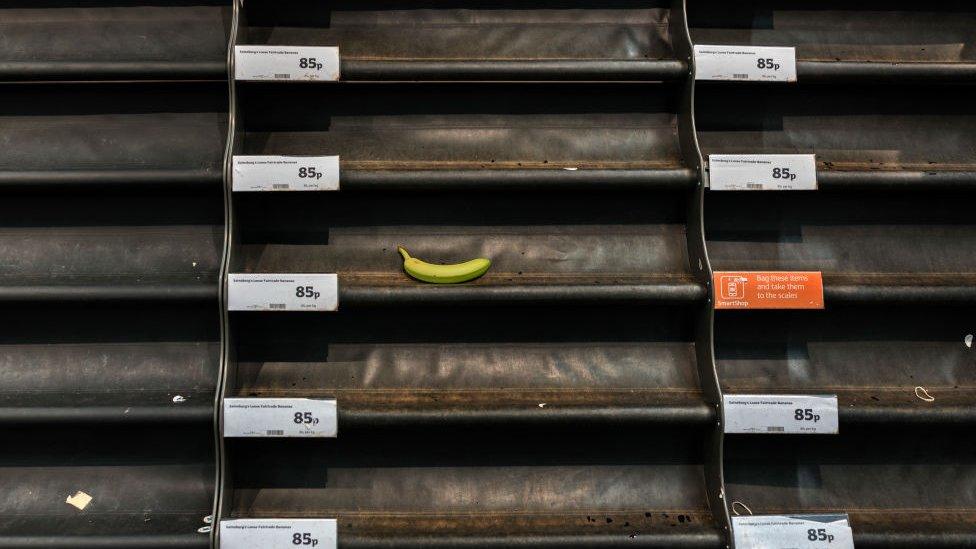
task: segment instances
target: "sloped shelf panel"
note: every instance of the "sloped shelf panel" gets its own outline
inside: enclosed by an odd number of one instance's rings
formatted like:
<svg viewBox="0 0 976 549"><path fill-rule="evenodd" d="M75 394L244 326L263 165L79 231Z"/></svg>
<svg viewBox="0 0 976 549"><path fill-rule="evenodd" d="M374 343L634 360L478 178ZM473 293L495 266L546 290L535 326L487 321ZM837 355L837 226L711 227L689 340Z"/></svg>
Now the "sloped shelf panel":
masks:
<svg viewBox="0 0 976 549"><path fill-rule="evenodd" d="M4 310L0 335L0 428L8 444L0 455L0 481L8 491L0 509L0 546L106 549L120 547L209 547L208 516L212 514L216 473L213 438L213 409L220 358L218 281L223 245L222 161L228 119L226 82L162 82L166 78L225 78L222 44L211 62L178 38L227 41L220 17L211 21L205 14L229 14L229 9L177 3L171 8L98 3L79 8L48 2L0 9L6 47L1 54L17 58L0 64L3 79L19 81L0 88L0 137L6 148L0 164L0 303ZM33 48L38 28L62 30ZM92 498L76 507L65 500L79 491ZM107 84L82 80L127 80ZM29 50L30 60L16 56Z"/></svg>
<svg viewBox="0 0 976 549"><path fill-rule="evenodd" d="M439 2L412 1L393 4L381 1L342 1L325 4L306 0L284 4L268 0L245 1L242 18L245 22L241 45L273 45L340 46L342 80L642 80L683 79L688 70L686 60L678 60L673 49L671 2L656 0L615 0L608 2L576 0L569 2L543 1L528 5L515 1Z"/></svg>
<svg viewBox="0 0 976 549"><path fill-rule="evenodd" d="M38 88L19 86L3 90L3 135L9 146L0 167L0 188L8 193L2 206L4 228L0 248L6 258L1 274L5 299L216 299L216 280L223 240L221 221L220 164L226 121L220 85L90 85L78 90L52 83Z"/></svg>
<svg viewBox="0 0 976 549"><path fill-rule="evenodd" d="M340 189L360 191L469 189L586 188L590 189L647 188L692 189L696 175L681 158L677 136L678 87L653 85L639 86L580 84L565 86L527 84L519 86L482 84L456 84L398 86L357 84L353 86L237 83L244 123L242 155L338 155L340 159Z"/></svg>
<svg viewBox="0 0 976 549"><path fill-rule="evenodd" d="M780 270L819 271L824 272L824 292L828 304L845 301L866 302L971 302L975 299L976 263L967 250L974 246L973 218L965 203L965 193L936 191L924 193L894 191L882 194L869 192L845 193L822 191L815 193L766 193L745 195L740 193L709 193L708 204L711 215L707 222L710 257L716 270Z"/></svg>
<svg viewBox="0 0 976 549"><path fill-rule="evenodd" d="M559 197L520 194L516 199L476 194L466 196L384 194L383 199L349 194L274 199L272 206L260 198L238 198L239 212L255 219L248 231L243 230L239 272L337 272L341 307L419 301L496 303L518 301L596 301L635 302L674 301L694 304L704 298L704 290L691 275L685 246L683 201L677 196L656 195L656 205L650 196L625 194L596 203L589 194L572 196L564 193ZM402 260L396 250L398 244L431 261L446 262L481 256L493 258L492 270L475 282L458 286L436 287L413 281L402 272Z"/></svg>
<svg viewBox="0 0 976 549"><path fill-rule="evenodd" d="M707 84L699 86L696 111L699 136L703 154L816 154L818 180L822 190L863 188L887 190L910 189L930 190L938 187L970 189L976 184L976 157L972 154L976 143L976 112L969 87L949 85L855 86L833 87L803 84L799 85L777 86ZM708 217L716 209L709 207Z"/></svg>
<svg viewBox="0 0 976 549"><path fill-rule="evenodd" d="M338 517L340 547L354 547L562 547L721 547L725 544L708 511L701 465L702 433L697 429L655 429L655 445L635 444L629 436L571 428L523 431L509 427L447 434L427 431L341 432L338 439L324 442L267 440L259 442L230 441L231 453L237 464L233 480L235 487L229 511L230 517Z"/></svg>
<svg viewBox="0 0 976 549"><path fill-rule="evenodd" d="M611 312L594 305L540 309L536 306L498 307L465 311L461 306L409 308L399 311L343 310L334 316L278 315L273 319L245 313L235 320L237 329L238 381L235 396L338 398L339 421L343 434L363 428L428 426L443 427L487 425L636 425L651 423L705 424L714 419L714 409L706 404L698 386L695 365L692 316L680 307L620 307Z"/></svg>
<svg viewBox="0 0 976 549"><path fill-rule="evenodd" d="M148 430L145 425L114 426L110 429L90 423L84 425L60 424L49 426L3 426L0 431L5 440L10 441L0 457L0 478L7 493L0 505L0 546L14 548L29 547L103 549L122 547L171 548L205 548L209 546L209 536L197 530L208 525L205 519L212 511L214 467L211 455L212 438L210 424L199 422L193 425L154 426ZM80 492L92 497L87 503L83 496L79 507L67 504L65 499Z"/></svg>
<svg viewBox="0 0 976 549"><path fill-rule="evenodd" d="M31 303L7 304L3 326L0 407L0 422L11 425L24 424L56 425L66 429L78 424L147 423L206 423L212 420L213 397L219 358L219 347L213 301L205 299L197 303L109 303L94 300L75 304L48 303L41 305Z"/></svg>
<svg viewBox="0 0 976 549"><path fill-rule="evenodd" d="M82 2L63 0L14 0L5 3L0 11L0 36L4 37L0 51L0 81L46 81L226 79L226 57L227 35L231 12L230 2L221 0L155 1L112 0L103 2Z"/></svg>
<svg viewBox="0 0 976 549"><path fill-rule="evenodd" d="M850 423L910 424L923 431L933 424L973 424L976 420L976 374L972 367L976 351L965 342L972 331L968 318L973 308L965 305L847 305L837 304L824 311L781 311L732 312L718 315L716 329L717 362L724 393L837 394L842 431Z"/></svg>
<svg viewBox="0 0 976 549"><path fill-rule="evenodd" d="M740 2L724 2L720 0L688 1L691 36L695 44L716 44L796 47L797 75L800 82L817 81L896 81L916 80L931 83L938 81L976 81L976 56L973 52L976 35L976 12L971 4L962 1L924 2L898 0L857 2L808 0L785 2L777 0L748 0Z"/></svg>
<svg viewBox="0 0 976 549"><path fill-rule="evenodd" d="M976 472L971 426L942 425L911 429L896 425L843 426L840 435L800 436L777 436L729 435L725 445L725 477L729 502L741 502L757 514L827 513L845 511L849 514L856 548L947 548L968 547L976 543L974 487Z"/></svg>

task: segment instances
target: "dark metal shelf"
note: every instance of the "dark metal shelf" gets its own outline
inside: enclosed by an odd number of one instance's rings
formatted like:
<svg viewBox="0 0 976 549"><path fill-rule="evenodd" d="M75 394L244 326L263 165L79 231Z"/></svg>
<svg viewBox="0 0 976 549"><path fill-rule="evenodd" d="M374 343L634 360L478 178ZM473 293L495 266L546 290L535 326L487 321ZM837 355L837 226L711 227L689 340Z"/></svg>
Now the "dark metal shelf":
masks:
<svg viewBox="0 0 976 549"><path fill-rule="evenodd" d="M118 549L122 548L159 549L205 549L210 547L209 535L199 534L147 535L77 536L66 535L50 536L6 536L0 537L0 549Z"/></svg>
<svg viewBox="0 0 976 549"><path fill-rule="evenodd" d="M217 300L218 290L216 278L211 276L200 280L143 281L120 279L116 280L75 278L61 283L50 280L43 283L38 282L28 283L21 282L0 286L0 302L88 302L107 301L188 302L204 300Z"/></svg>
<svg viewBox="0 0 976 549"><path fill-rule="evenodd" d="M226 60L227 26L232 12L230 3L222 0L184 0L166 3L139 3L122 0L111 0L96 2L16 1L4 3L0 11L0 33L4 38L5 49L0 53L0 82L23 82L68 81L72 82L174 80L227 80Z"/></svg>
<svg viewBox="0 0 976 549"><path fill-rule="evenodd" d="M195 190L217 192L222 184L222 172L210 169L122 169L120 170L76 170L56 171L52 170L20 171L0 171L0 191L16 191L52 193L62 191L78 192L121 191L148 191L169 190L180 192Z"/></svg>

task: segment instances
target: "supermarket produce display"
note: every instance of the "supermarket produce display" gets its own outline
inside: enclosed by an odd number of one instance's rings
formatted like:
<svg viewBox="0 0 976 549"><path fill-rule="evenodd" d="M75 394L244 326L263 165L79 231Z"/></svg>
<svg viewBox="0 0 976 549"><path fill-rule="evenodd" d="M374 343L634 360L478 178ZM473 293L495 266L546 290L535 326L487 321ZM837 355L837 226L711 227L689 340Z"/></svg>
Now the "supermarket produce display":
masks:
<svg viewBox="0 0 976 549"><path fill-rule="evenodd" d="M8 443L0 455L0 548L512 548L976 548L976 326L976 221L971 204L976 185L976 9L962 1L596 0L488 1L44 0L0 6L0 307L0 427Z"/></svg>

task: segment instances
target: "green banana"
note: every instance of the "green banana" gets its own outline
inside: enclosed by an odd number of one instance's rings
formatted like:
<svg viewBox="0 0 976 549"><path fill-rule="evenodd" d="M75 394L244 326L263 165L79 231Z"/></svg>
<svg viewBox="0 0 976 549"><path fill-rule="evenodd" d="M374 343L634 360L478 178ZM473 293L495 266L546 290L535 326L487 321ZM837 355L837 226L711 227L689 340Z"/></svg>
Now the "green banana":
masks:
<svg viewBox="0 0 976 549"><path fill-rule="evenodd" d="M456 264L445 265L431 264L410 256L405 248L398 246L398 250L404 259L404 269L411 277L425 282L443 284L467 282L483 275L489 268L491 264L490 260L486 258L479 258Z"/></svg>

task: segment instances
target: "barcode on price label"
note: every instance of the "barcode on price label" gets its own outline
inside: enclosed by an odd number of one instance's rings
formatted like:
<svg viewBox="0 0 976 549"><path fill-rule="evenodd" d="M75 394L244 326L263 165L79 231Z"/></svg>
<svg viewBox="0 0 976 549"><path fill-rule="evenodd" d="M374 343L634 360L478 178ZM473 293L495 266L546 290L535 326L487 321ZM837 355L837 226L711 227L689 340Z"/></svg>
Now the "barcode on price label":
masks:
<svg viewBox="0 0 976 549"><path fill-rule="evenodd" d="M228 275L228 310L233 311L336 311L338 307L338 289L337 274L265 274L233 273Z"/></svg>
<svg viewBox="0 0 976 549"><path fill-rule="evenodd" d="M760 190L816 190L818 186L817 180L815 155L811 154L713 154L708 156L709 162L709 189L715 191Z"/></svg>
<svg viewBox="0 0 976 549"><path fill-rule="evenodd" d="M225 437L279 437L328 438L337 436L337 404L335 399L282 398L235 398L224 398L223 411L223 433Z"/></svg>
<svg viewBox="0 0 976 549"><path fill-rule="evenodd" d="M231 519L221 521L219 531L221 549L293 549L297 547L303 547L319 549L337 549L337 524L335 519Z"/></svg>
<svg viewBox="0 0 976 549"><path fill-rule="evenodd" d="M308 156L234 155L233 160L233 191L240 192L283 191L334 191L339 189L339 156Z"/></svg>
<svg viewBox="0 0 976 549"><path fill-rule="evenodd" d="M726 45L694 45L695 63L695 80L795 82L797 78L796 69L795 47L773 47Z"/></svg>
<svg viewBox="0 0 976 549"><path fill-rule="evenodd" d="M837 397L833 395L804 395L744 394L730 395L723 395L725 423L724 427L725 433L836 434L839 427Z"/></svg>
<svg viewBox="0 0 976 549"><path fill-rule="evenodd" d="M304 46L235 45L235 79L246 81L265 81L269 80L286 81L337 81L340 76L340 66L338 47Z"/></svg>
<svg viewBox="0 0 976 549"><path fill-rule="evenodd" d="M733 516L732 521L735 546L739 549L821 549L825 548L836 549L854 549L853 537L847 514L807 514L805 515L767 515Z"/></svg>

